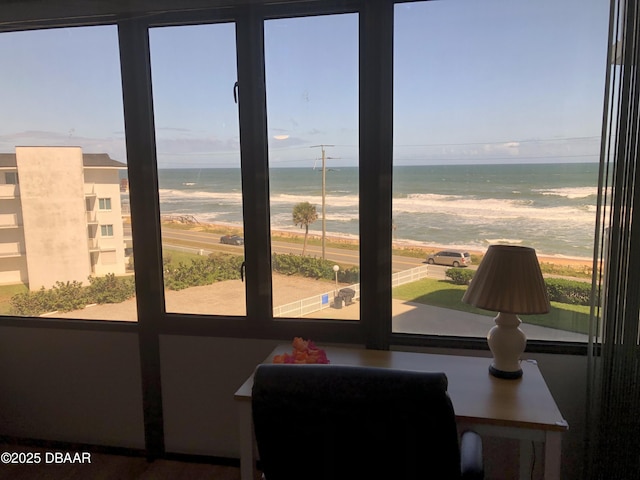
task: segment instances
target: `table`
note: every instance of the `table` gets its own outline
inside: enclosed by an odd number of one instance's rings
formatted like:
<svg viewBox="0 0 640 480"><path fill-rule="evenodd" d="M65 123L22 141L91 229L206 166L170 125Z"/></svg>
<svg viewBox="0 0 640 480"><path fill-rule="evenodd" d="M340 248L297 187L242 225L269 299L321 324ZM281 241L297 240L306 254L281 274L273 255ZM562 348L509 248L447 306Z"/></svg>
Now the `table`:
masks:
<svg viewBox="0 0 640 480"><path fill-rule="evenodd" d="M562 435L569 427L562 416L535 361L522 361L523 377L517 380L496 379L487 372L490 359L486 358L332 347L324 348L332 365L357 365L419 371L444 372L448 378L448 390L455 412L459 430L472 429L482 436L493 436L520 440L520 479L529 479L534 441L544 444L544 478L548 480L560 480L561 443ZM251 411L251 393L254 376L250 376L236 392L234 398L238 407L239 418L242 480L254 480L256 476L255 462L256 450ZM274 355L291 351L291 345L279 345L262 363L271 363Z"/></svg>

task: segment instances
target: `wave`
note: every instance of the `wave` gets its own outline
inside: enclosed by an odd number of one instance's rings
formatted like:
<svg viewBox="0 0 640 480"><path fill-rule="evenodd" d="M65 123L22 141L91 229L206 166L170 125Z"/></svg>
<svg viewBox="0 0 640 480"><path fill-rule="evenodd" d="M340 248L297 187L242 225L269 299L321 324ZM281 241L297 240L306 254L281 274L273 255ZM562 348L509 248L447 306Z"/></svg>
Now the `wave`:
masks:
<svg viewBox="0 0 640 480"><path fill-rule="evenodd" d="M448 218L455 219L478 219L482 221L489 221L523 219L542 221L580 223L594 223L593 210L579 206L536 206L534 202L523 200L512 200L489 198L479 199L470 197L437 195L420 195L403 198L396 198L393 202L393 209L394 215L403 214L425 214L433 218L437 216L440 220Z"/></svg>
<svg viewBox="0 0 640 480"><path fill-rule="evenodd" d="M242 194L239 192L210 192L199 190L190 190L190 191L175 189L159 189L160 202L192 202L195 200L200 201L204 200L223 201L229 202L235 204L241 203L242 199Z"/></svg>
<svg viewBox="0 0 640 480"><path fill-rule="evenodd" d="M565 187L561 188L539 189L533 189L532 192L538 193L542 195L551 196L557 196L566 198L571 199L578 199L582 198L595 197L597 194L597 187L586 186L584 187Z"/></svg>

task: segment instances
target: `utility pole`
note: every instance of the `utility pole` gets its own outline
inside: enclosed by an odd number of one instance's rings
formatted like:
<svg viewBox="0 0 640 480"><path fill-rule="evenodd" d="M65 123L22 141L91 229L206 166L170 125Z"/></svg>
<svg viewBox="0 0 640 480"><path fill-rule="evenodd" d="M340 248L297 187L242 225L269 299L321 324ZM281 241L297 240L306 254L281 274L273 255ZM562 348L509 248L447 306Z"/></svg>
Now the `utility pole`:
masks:
<svg viewBox="0 0 640 480"><path fill-rule="evenodd" d="M326 158L325 147L332 147L335 145L326 145L323 144L319 145L315 145L309 148L316 148L320 147L322 155L322 199L321 212L322 218L322 259L326 258L325 252L326 236Z"/></svg>

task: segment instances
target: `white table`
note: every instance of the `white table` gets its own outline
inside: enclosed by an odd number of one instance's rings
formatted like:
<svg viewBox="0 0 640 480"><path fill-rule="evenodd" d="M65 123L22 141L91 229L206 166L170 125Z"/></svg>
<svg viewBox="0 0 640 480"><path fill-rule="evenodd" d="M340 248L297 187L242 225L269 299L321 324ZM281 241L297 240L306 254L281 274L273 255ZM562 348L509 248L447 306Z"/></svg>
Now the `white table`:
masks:
<svg viewBox="0 0 640 480"><path fill-rule="evenodd" d="M517 380L496 379L487 372L490 359L484 358L429 354L330 347L325 349L331 364L357 365L420 371L444 372L448 378L448 390L456 415L459 430L472 429L482 436L493 436L520 440L520 479L530 479L532 451L532 441L544 444L544 478L548 480L560 480L561 445L562 435L568 428L535 362L522 361L523 377ZM238 406L239 416L242 480L257 479L255 465L256 451L251 408L251 393L254 376L250 376L236 392L234 397ZM279 345L263 363L271 363L274 355L292 351L290 345Z"/></svg>

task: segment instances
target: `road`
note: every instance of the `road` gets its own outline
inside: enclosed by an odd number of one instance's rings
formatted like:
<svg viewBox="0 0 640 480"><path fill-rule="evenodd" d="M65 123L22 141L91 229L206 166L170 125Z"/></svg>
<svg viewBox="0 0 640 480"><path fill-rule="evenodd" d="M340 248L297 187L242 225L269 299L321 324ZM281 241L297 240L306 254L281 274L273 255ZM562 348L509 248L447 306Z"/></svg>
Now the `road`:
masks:
<svg viewBox="0 0 640 480"><path fill-rule="evenodd" d="M244 247L219 244L219 235L213 235L209 233L169 228L163 225L162 230L163 246L175 246L188 247L207 251L230 252L238 253ZM354 250L335 248L325 248L326 258L342 265L359 265L359 252ZM392 255L392 272L402 271L425 264L426 259ZM271 248L275 253L282 254L292 253L300 254L303 245L280 241L274 241ZM307 245L306 255L320 257L322 253L321 246ZM431 269L434 276L444 277L444 271L451 267L433 265ZM125 235L130 234L129 229L125 227Z"/></svg>

